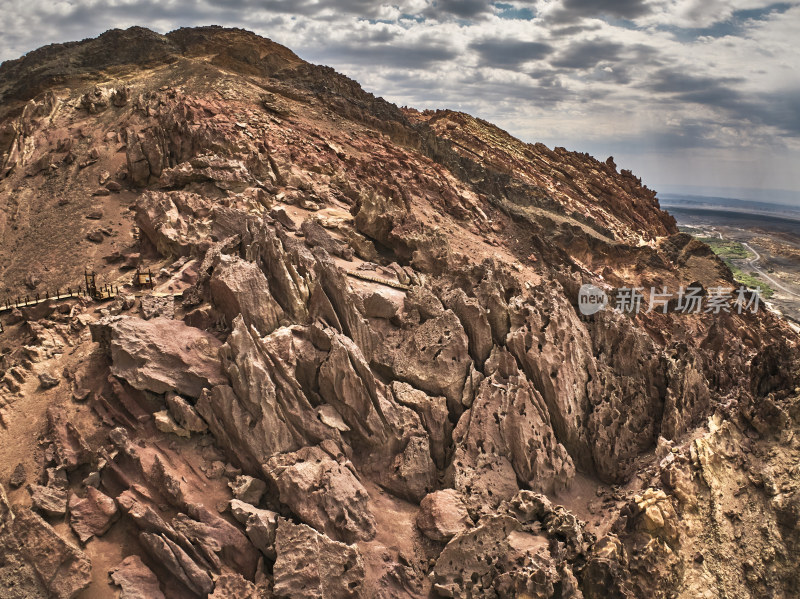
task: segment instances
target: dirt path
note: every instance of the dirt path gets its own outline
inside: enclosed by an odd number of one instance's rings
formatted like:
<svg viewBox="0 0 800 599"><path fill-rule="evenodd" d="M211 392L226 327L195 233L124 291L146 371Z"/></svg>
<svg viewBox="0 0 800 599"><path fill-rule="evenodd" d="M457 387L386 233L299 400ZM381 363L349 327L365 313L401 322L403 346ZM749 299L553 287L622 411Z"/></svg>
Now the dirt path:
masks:
<svg viewBox="0 0 800 599"><path fill-rule="evenodd" d="M754 257L746 260L749 266L775 287L779 289L793 297L800 299L800 294L792 291L776 280L764 271L757 263L760 261L761 257L755 249L751 247L748 243L742 241L742 244L746 249L754 254Z"/></svg>

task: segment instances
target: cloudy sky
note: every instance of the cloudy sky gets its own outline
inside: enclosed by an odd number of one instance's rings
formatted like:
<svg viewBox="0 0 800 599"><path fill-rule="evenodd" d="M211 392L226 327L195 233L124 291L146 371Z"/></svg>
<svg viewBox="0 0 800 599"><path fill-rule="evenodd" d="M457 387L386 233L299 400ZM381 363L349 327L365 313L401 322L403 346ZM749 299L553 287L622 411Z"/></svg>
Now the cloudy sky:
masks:
<svg viewBox="0 0 800 599"><path fill-rule="evenodd" d="M612 154L620 167L631 169L657 190L721 192L733 187L732 197L790 197L765 190L791 190L800 206L800 35L800 0L539 0L490 2L479 0L398 0L386 4L362 0L149 0L0 0L0 60L15 58L46 43L74 40L96 35L109 28L143 25L164 33L181 26L212 24L244 27L286 45L308 61L329 65L359 81L365 88L402 106L460 109L496 123L522 139L589 152L602 159Z"/></svg>

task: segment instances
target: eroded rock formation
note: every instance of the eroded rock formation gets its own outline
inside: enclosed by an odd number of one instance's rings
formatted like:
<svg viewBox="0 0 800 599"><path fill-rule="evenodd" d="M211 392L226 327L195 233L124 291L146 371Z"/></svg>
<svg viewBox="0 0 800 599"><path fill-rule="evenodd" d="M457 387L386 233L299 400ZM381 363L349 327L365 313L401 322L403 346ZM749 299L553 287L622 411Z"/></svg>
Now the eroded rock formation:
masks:
<svg viewBox="0 0 800 599"><path fill-rule="evenodd" d="M484 122L456 112L398 109L329 69L305 63L285 48L241 30L199 27L162 35L136 28L73 44L50 46L0 67L0 254L22 256L0 274L4 287L65 288L83 277L87 262L122 292L106 304L79 297L8 313L0 363L0 579L9 597L80 597L80 591L134 598L317 597L657 598L797 596L800 549L797 469L800 433L797 336L773 313L624 314L609 310L584 318L577 307L579 287L715 286L731 281L730 272L704 245L684 238L641 180L584 154L523 143ZM76 248L55 267L33 274L24 256L46 257L67 241ZM110 543L119 547L107 578L90 574ZM153 288L130 288L131 269L152 277ZM97 83L112 56L118 82Z"/></svg>

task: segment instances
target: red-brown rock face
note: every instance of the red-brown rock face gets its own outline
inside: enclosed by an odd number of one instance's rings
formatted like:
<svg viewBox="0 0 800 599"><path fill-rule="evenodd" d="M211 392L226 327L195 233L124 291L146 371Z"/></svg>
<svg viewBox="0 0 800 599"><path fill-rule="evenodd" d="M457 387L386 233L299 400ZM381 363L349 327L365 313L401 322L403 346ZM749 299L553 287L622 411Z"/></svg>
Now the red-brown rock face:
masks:
<svg viewBox="0 0 800 599"><path fill-rule="evenodd" d="M799 419L797 337L771 313L579 312L580 286L643 288L646 306L651 288L731 285L731 272L701 245L686 238L640 179L587 155L522 143L489 124L460 113L400 110L325 67L307 64L285 48L241 30L200 28L160 35L141 29L109 32L94 40L45 48L0 66L0 281L12 296L75 288L88 269L121 292L107 304L85 298L45 303L1 316L0 422L0 581L14 581L12 597L75 596L89 584L95 597L110 594L112 583L131 597L539 597L546 598L746 596L795 596L799 550L796 468ZM134 270L153 279L153 286L131 287ZM52 549L57 560L48 571L39 558ZM111 573L110 579L90 574L89 563Z"/></svg>

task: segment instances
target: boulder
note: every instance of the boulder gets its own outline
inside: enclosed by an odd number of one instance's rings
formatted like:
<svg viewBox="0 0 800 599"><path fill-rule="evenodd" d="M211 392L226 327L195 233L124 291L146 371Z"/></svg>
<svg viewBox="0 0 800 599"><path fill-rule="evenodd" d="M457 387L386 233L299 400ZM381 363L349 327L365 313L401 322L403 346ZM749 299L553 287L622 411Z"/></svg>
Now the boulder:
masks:
<svg viewBox="0 0 800 599"><path fill-rule="evenodd" d="M246 533L251 543L269 559L275 559L275 538L278 522L278 514L269 510L259 509L246 502L235 499L230 501L230 509L235 519L241 524L245 526Z"/></svg>
<svg viewBox="0 0 800 599"><path fill-rule="evenodd" d="M12 489L16 489L22 486L26 482L27 476L26 470L23 464L19 463L15 468L11 475L9 479L9 485Z"/></svg>
<svg viewBox="0 0 800 599"><path fill-rule="evenodd" d="M263 338L247 327L241 315L233 322L233 329L220 353L225 370L230 377L231 386L221 385L203 394L197 404L197 409L222 447L226 449L231 459L251 475L260 474L262 465L277 453L294 451L306 444L313 444L327 438L337 440L341 439L339 430L321 421L299 382L305 372L314 371L319 352L308 339L309 330L299 327L281 328Z"/></svg>
<svg viewBox="0 0 800 599"><path fill-rule="evenodd" d="M232 323L240 313L247 326L254 326L261 336L267 335L277 328L279 322L284 316L283 310L272 296L266 276L256 264L231 256L221 255L209 283L212 301L216 307L226 318L228 323Z"/></svg>
<svg viewBox="0 0 800 599"><path fill-rule="evenodd" d="M420 502L420 509L416 518L417 526L429 539L440 542L446 542L473 525L466 508L459 493L453 489L445 489L428 495Z"/></svg>
<svg viewBox="0 0 800 599"><path fill-rule="evenodd" d="M98 244L103 242L105 237L103 229L94 229L87 233L86 238L89 241L94 243L98 243Z"/></svg>
<svg viewBox="0 0 800 599"><path fill-rule="evenodd" d="M274 481L280 492L280 501L288 506L300 519L333 539L351 543L361 540L369 541L376 535L376 522L369 508L369 495L354 473L354 467L349 462L339 463L320 447L306 447L296 452L278 455L269 460L265 468L266 474Z"/></svg>
<svg viewBox="0 0 800 599"><path fill-rule="evenodd" d="M88 557L81 551L61 538L52 527L39 516L26 508L19 507L15 511L15 517L13 521L13 532L20 545L21 553L34 569L53 599L72 599L89 586L91 579L91 563Z"/></svg>
<svg viewBox="0 0 800 599"><path fill-rule="evenodd" d="M242 577L240 574L226 573L221 575L216 579L214 591L207 599L260 599L262 596L256 586L256 585Z"/></svg>
<svg viewBox="0 0 800 599"><path fill-rule="evenodd" d="M310 527L303 524L295 524L282 518L278 522L276 537L277 559L273 568L274 578L274 586L273 591L276 597L282 599L293 599L300 596L309 599L338 599L363 597L363 585L366 572L361 555L357 547L334 541Z"/></svg>
<svg viewBox="0 0 800 599"><path fill-rule="evenodd" d="M48 435L54 446L56 462L67 470L71 471L82 465L90 463L94 459L94 455L73 423L69 421L66 412L62 406L52 406L47 409Z"/></svg>
<svg viewBox="0 0 800 599"><path fill-rule="evenodd" d="M165 599L156 576L143 562L138 555L130 555L108 572L113 584L121 588L119 599Z"/></svg>
<svg viewBox="0 0 800 599"><path fill-rule="evenodd" d="M57 376L49 372L41 372L38 376L40 383L41 389L49 389L57 386L60 382L60 377Z"/></svg>
<svg viewBox="0 0 800 599"><path fill-rule="evenodd" d="M191 433L202 433L207 432L208 428L205 422L192 405L184 398L173 392L167 392L166 396L166 400L170 414L181 428Z"/></svg>
<svg viewBox="0 0 800 599"><path fill-rule="evenodd" d="M396 379L410 384L432 395L445 395L452 410L461 404L462 393L471 362L468 350L468 338L458 319L452 311L446 309L440 316L427 320L410 331L404 331L388 336L376 359L390 368Z"/></svg>
<svg viewBox="0 0 800 599"><path fill-rule="evenodd" d="M486 364L487 379L482 380L471 408L462 415L453 435L456 446L453 462L456 488L464 493L468 503L488 507L495 506L516 494L519 479L532 489L546 493L559 492L568 488L575 474L575 468L569 455L555 437L544 400L526 377L519 371L516 360L504 349L496 347Z"/></svg>
<svg viewBox="0 0 800 599"><path fill-rule="evenodd" d="M206 596L213 591L213 581L205 569L200 566L178 545L169 538L162 534L143 532L139 535L140 542L147 552L189 590L201 596Z"/></svg>
<svg viewBox="0 0 800 599"><path fill-rule="evenodd" d="M257 506L267 487L265 482L250 476L244 475L240 475L233 481L228 483L236 499L250 504L254 506Z"/></svg>
<svg viewBox="0 0 800 599"><path fill-rule="evenodd" d="M138 318L120 316L106 318L91 326L93 339L106 345L110 351L112 364L111 369L112 374L127 381L133 388L159 393L171 391L194 398L199 397L203 389L227 382L221 369L218 354L221 343L209 333L190 327L181 321L159 318L146 321Z"/></svg>
<svg viewBox="0 0 800 599"><path fill-rule="evenodd" d="M451 539L437 559L432 574L434 589L443 597L468 597L492 587L493 578L497 571L494 566L501 559L513 551L508 540L509 535L521 528L520 523L507 515L487 516L473 529L463 531Z"/></svg>
<svg viewBox="0 0 800 599"><path fill-rule="evenodd" d="M309 302L309 314L313 319L321 322L352 340L358 348L366 361L370 362L373 357L375 342L374 332L358 307L360 300L357 294L352 292L345 274L337 266L330 256L321 248L315 248L313 254L315 261L314 269L318 284L314 286Z"/></svg>
<svg viewBox="0 0 800 599"><path fill-rule="evenodd" d="M388 298L383 294L376 291L364 298L364 307L365 315L371 318L392 319L397 313L397 306Z"/></svg>
<svg viewBox="0 0 800 599"><path fill-rule="evenodd" d="M119 515L118 508L113 498L107 496L92 486L88 486L86 496L83 500L73 493L68 501L70 526L84 544L93 536L100 536L107 532Z"/></svg>
<svg viewBox="0 0 800 599"><path fill-rule="evenodd" d="M67 493L65 489L53 486L31 485L29 487L33 508L40 512L52 517L62 516L66 513L67 505Z"/></svg>

